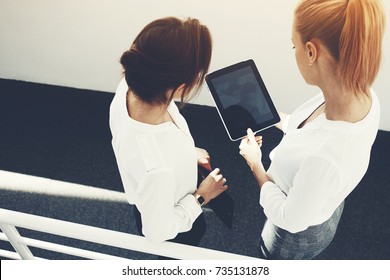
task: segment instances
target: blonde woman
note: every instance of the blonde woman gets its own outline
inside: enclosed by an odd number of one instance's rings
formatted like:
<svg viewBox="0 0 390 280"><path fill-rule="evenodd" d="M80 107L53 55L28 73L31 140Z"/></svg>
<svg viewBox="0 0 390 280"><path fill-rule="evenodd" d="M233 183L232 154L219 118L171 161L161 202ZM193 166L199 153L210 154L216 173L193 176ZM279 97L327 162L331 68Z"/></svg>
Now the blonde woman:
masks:
<svg viewBox="0 0 390 280"><path fill-rule="evenodd" d="M240 153L247 161L260 187L260 204L264 209L267 220L262 232L260 248L264 257L270 259L313 259L328 246L334 237L343 209L345 198L352 192L364 175L368 167L371 148L378 130L380 114L380 105L376 94L371 88L380 67L385 16L379 0L303 0L297 5L292 30L292 41L295 51L296 60L300 73L308 84L318 86L322 91L300 107L290 115L283 115L280 126L284 131L285 135L275 151L270 168L266 171L261 162L261 151L256 141L261 142L261 137L256 137L248 129L248 137L241 142Z"/></svg>

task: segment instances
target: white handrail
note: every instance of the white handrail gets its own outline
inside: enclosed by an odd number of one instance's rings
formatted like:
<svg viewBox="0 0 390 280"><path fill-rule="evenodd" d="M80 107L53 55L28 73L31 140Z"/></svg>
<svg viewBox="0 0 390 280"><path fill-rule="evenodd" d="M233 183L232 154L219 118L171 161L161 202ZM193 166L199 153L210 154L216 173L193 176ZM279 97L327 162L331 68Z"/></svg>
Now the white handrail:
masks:
<svg viewBox="0 0 390 280"><path fill-rule="evenodd" d="M19 254L14 252L9 251L1 249L0 250L0 256L3 257L7 258L8 259L17 260L21 260L21 258Z"/></svg>
<svg viewBox="0 0 390 280"><path fill-rule="evenodd" d="M88 250L85 250L69 246L62 245L50 242L43 241L35 239L23 237L24 246L25 245L46 250L65 254L79 257L88 259L101 260L125 260L125 258L118 257L107 254L99 253ZM9 241L7 237L4 233L0 233L0 240Z"/></svg>
<svg viewBox="0 0 390 280"><path fill-rule="evenodd" d="M7 227L19 227L60 236L72 238L119 248L178 259L219 260L235 260L256 259L251 257L219 251L197 247L170 242L164 242L156 244L148 242L145 237L131 234L75 223L39 216L4 209L0 209L0 227L11 242L18 254L23 258L31 258L24 250L27 244L32 242L34 246L44 245L46 249L52 250L57 252L57 248L64 249L62 246L57 247L45 242L39 244L36 240L28 239L27 240L20 236L18 232L8 230ZM66 251L69 255L74 253L79 256L84 256L80 248L73 251L71 247L67 247ZM92 257L93 253L87 256Z"/></svg>
<svg viewBox="0 0 390 280"><path fill-rule="evenodd" d="M9 241L14 248L21 257L23 259L27 259L31 260L35 258L34 257L32 253L24 242L22 238L17 230L14 225L12 225L9 223L5 224L0 224L1 229L6 236L8 237ZM1 213L0 211L0 215L1 217Z"/></svg>

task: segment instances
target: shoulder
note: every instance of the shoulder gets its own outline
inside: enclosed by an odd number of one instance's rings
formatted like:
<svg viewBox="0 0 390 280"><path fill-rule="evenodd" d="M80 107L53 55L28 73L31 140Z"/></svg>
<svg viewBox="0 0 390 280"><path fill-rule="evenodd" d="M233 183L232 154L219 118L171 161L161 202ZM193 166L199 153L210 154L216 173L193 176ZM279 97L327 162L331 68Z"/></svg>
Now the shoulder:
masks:
<svg viewBox="0 0 390 280"><path fill-rule="evenodd" d="M113 123L123 118L127 115L126 102L126 94L128 90L128 87L124 78L120 81L120 82L117 88L111 103L110 106L109 111L110 125L112 126Z"/></svg>
<svg viewBox="0 0 390 280"><path fill-rule="evenodd" d="M126 82L125 78L122 78L117 87L115 93L111 107L117 103L120 102L125 102L126 94L128 90L128 86Z"/></svg>
<svg viewBox="0 0 390 280"><path fill-rule="evenodd" d="M130 169L135 166L139 167L143 166L146 172L156 169L160 167L164 166L164 162L161 156L161 149L166 148L165 143L158 142L155 134L132 129L125 133L121 141L121 145L117 157L128 162L126 165Z"/></svg>
<svg viewBox="0 0 390 280"><path fill-rule="evenodd" d="M132 172L150 172L154 170L167 168L167 161L170 161L175 158L179 158L184 157L183 150L189 147L186 143L184 133L179 133L179 129L164 129L152 131L148 131L137 129L130 129L125 133L123 133L123 137L120 142L120 147L117 153L117 157L128 170Z"/></svg>
<svg viewBox="0 0 390 280"><path fill-rule="evenodd" d="M166 167L166 165L160 151L161 147L157 143L157 141L154 135L140 134L135 137L135 149L139 152L139 156L141 160L140 164L143 164L146 172L150 172L158 169L162 169Z"/></svg>

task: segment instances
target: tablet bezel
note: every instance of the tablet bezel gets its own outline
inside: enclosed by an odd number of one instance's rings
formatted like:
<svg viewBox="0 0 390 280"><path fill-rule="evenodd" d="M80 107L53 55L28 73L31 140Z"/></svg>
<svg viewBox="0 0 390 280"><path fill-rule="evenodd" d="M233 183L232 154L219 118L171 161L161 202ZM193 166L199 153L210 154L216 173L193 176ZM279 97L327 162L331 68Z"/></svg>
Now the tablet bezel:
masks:
<svg viewBox="0 0 390 280"><path fill-rule="evenodd" d="M225 122L226 117L225 110L222 105L220 97L217 93L213 83L213 79L217 78L249 66L251 69L257 81L266 102L273 116L272 119L257 125L254 127L250 127L254 133L264 130L275 125L280 122L280 118L278 113L271 98L262 78L253 60L252 59L244 61L222 68L206 75L205 80L211 94L215 103L216 107L230 140L235 141L239 140L243 138L248 134L244 131L242 135L236 137L231 134L232 133L229 129Z"/></svg>

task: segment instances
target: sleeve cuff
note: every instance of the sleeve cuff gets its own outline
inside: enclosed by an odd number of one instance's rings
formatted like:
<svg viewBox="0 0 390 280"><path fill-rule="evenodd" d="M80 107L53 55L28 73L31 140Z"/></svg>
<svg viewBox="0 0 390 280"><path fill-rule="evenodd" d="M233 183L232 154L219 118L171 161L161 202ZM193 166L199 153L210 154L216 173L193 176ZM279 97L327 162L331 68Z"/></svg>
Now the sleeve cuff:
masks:
<svg viewBox="0 0 390 280"><path fill-rule="evenodd" d="M189 194L179 201L179 205L181 205L186 211L191 221L194 222L197 218L202 212L202 210L198 203L197 202L194 195L190 194Z"/></svg>

